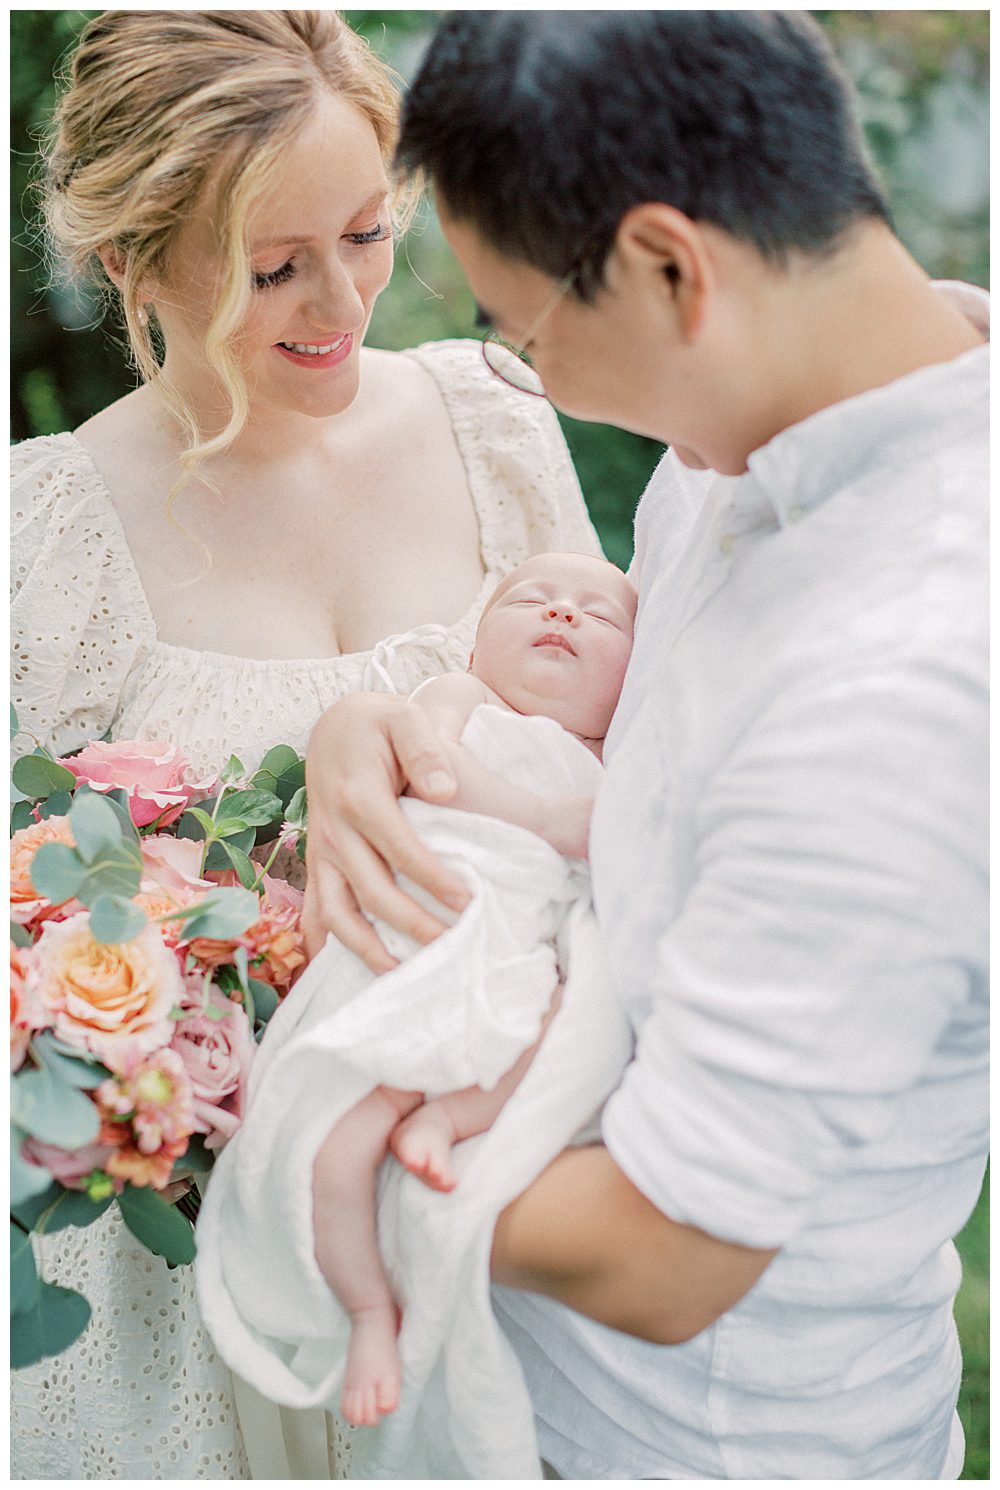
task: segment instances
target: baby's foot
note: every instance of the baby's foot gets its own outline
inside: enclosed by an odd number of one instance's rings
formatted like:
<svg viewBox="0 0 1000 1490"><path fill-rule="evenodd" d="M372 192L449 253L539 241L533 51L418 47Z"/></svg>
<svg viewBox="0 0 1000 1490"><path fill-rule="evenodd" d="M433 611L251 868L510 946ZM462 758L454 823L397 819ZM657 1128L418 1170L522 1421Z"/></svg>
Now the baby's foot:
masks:
<svg viewBox="0 0 1000 1490"><path fill-rule="evenodd" d="M350 1425L375 1427L382 1416L392 1412L398 1405L401 1382L401 1369L396 1337L399 1315L394 1305L356 1313L352 1317L352 1326L340 1406L341 1415Z"/></svg>
<svg viewBox="0 0 1000 1490"><path fill-rule="evenodd" d="M451 1164L454 1128L446 1112L438 1103L430 1102L422 1105L396 1126L390 1137L390 1147L402 1165L436 1191L450 1192L456 1187L457 1179Z"/></svg>

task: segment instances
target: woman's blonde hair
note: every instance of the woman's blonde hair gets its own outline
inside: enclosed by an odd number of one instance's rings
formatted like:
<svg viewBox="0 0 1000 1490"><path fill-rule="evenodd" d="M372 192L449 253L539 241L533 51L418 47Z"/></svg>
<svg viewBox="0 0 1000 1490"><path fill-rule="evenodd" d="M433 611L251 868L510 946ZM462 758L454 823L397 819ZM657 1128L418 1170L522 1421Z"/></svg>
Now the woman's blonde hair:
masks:
<svg viewBox="0 0 1000 1490"><path fill-rule="evenodd" d="M53 117L44 188L45 216L52 247L76 274L98 266L102 250L113 255L126 330L136 365L144 380L156 381L187 432L190 447L182 458L183 471L229 445L246 421L248 396L231 347L249 305L252 282L245 234L250 209L279 177L283 152L306 122L323 91L334 92L358 107L371 120L386 167L390 166L397 133L399 97L395 76L334 11L218 11L117 10L102 13L85 28L70 63L67 81ZM142 284L168 277L171 246L209 180L213 187L213 216L223 270L220 291L206 339L206 359L229 398L230 416L225 430L206 440L193 414L161 370L143 297Z"/></svg>

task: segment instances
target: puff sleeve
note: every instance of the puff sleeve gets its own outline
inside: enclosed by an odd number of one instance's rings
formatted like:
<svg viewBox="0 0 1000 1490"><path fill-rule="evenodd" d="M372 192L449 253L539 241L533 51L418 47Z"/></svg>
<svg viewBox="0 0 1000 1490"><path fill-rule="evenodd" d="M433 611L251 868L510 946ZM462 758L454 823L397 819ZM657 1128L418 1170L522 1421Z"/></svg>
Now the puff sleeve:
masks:
<svg viewBox="0 0 1000 1490"><path fill-rule="evenodd" d="M116 514L100 476L84 450L71 434L31 439L13 448L11 498L11 588L12 698L22 729L59 754L104 734L113 721L126 681L139 656L154 640L153 621Z"/></svg>
<svg viewBox="0 0 1000 1490"><path fill-rule="evenodd" d="M512 388L486 366L479 343L468 339L424 344L408 352L434 376L446 405L459 447L466 461L468 480L480 520L483 561L491 572L505 573L533 553L560 550L601 555L600 542L588 515L575 471L553 408L546 400Z"/></svg>

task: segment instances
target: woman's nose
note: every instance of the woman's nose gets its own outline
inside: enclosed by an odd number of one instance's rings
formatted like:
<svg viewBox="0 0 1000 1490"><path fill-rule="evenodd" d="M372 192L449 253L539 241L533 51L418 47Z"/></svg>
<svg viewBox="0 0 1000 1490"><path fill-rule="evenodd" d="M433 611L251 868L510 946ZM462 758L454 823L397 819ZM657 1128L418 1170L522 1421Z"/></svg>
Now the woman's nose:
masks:
<svg viewBox="0 0 1000 1490"><path fill-rule="evenodd" d="M355 284L345 271L342 265L336 265L322 275L312 287L305 311L309 320L318 330L341 334L358 331L364 324L366 312L363 300Z"/></svg>

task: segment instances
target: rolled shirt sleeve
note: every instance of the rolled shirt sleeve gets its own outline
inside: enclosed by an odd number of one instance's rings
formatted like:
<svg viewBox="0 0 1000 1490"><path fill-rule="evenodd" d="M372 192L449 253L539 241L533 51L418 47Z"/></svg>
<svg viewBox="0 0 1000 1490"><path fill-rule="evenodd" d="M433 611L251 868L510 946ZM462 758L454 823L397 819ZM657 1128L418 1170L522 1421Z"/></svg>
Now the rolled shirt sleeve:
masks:
<svg viewBox="0 0 1000 1490"><path fill-rule="evenodd" d="M636 1057L604 1114L604 1140L617 1163L665 1215L751 1247L781 1245L810 1219L815 1196L902 1117L897 1097L927 1075L943 1032L978 990L973 969L985 961L979 928L985 924L979 788L985 772L985 710L975 671L956 656L947 667L917 662L848 670L782 692L746 731L707 781L696 810L694 879L675 920L649 947L642 988L629 987L624 996L649 1011L639 1030ZM666 815L660 840L647 843L654 860L677 854Z"/></svg>

